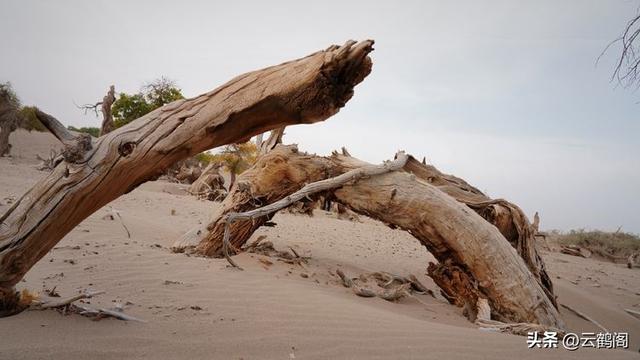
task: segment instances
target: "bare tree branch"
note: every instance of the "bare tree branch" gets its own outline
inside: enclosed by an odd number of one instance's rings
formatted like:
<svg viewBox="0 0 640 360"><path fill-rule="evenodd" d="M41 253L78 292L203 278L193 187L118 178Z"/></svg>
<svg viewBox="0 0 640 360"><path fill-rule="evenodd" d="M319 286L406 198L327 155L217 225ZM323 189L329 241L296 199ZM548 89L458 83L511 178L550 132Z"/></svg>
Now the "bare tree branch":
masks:
<svg viewBox="0 0 640 360"><path fill-rule="evenodd" d="M639 46L637 42L640 32L640 12L635 17L628 22L621 36L609 43L598 57L596 63L597 64L607 51L608 51L614 46L620 44L621 47L619 56L614 68L610 81L615 81L622 86L626 88L640 86L640 57L638 56Z"/></svg>

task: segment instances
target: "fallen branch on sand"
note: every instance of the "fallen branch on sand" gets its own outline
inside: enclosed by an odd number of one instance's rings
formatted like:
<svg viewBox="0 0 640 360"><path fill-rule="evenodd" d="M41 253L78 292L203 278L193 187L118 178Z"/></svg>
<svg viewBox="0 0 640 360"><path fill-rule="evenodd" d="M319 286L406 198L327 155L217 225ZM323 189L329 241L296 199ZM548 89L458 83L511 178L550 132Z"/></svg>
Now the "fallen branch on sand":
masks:
<svg viewBox="0 0 640 360"><path fill-rule="evenodd" d="M105 293L105 291L84 291L77 295L64 299L52 298L45 300L35 301L31 304L30 308L33 310L42 310L46 309L63 307L71 304L76 301L83 299L89 299L95 296L100 295Z"/></svg>
<svg viewBox="0 0 640 360"><path fill-rule="evenodd" d="M97 309L82 305L72 304L81 311L77 312L81 315L89 317L94 317L98 319L105 317L112 317L120 320L127 321L134 321L139 322L146 323L147 321L124 313L118 310L114 310L102 308Z"/></svg>
<svg viewBox="0 0 640 360"><path fill-rule="evenodd" d="M258 239L243 249L245 251L249 253L253 253L275 258L280 261L293 265L298 265L304 268L304 264L307 264L311 257L298 255L298 252L291 247L288 249L292 252L276 250L272 242L270 241L262 241L267 238L264 235L257 238Z"/></svg>
<svg viewBox="0 0 640 360"><path fill-rule="evenodd" d="M434 295L433 292L420 283L414 275L407 277L399 276L385 272L377 272L362 274L356 278L347 277L341 269L337 269L336 273L339 277L344 287L351 288L356 295L363 297L379 297L385 300L393 302L406 296L413 297L421 303L427 305L419 299L414 297L413 293ZM369 280L373 280L374 286L369 285Z"/></svg>
<svg viewBox="0 0 640 360"><path fill-rule="evenodd" d="M111 317L125 321L131 321L146 322L146 321L124 313L121 309L115 309L115 310L103 308L93 308L85 305L75 304L73 303L79 300L89 299L95 296L100 295L105 293L105 291L84 291L79 294L65 299L51 298L43 300L34 300L29 307L30 310L63 309L62 310L64 314L75 313L84 316L99 319L106 317Z"/></svg>

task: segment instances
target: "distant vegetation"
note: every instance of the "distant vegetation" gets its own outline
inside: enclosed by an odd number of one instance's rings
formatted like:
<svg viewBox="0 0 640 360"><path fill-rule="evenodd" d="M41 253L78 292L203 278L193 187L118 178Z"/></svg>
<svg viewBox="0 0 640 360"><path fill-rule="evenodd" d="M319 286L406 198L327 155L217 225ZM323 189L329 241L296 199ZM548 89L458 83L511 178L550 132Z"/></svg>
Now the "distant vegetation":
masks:
<svg viewBox="0 0 640 360"><path fill-rule="evenodd" d="M614 232L606 232L597 230L593 231L587 231L582 229L578 230L572 230L566 233L557 232L557 231L552 232L552 238L561 245L577 245L588 249L597 253L603 252L614 257L627 257L634 253L640 252L640 236L635 234L618 231Z"/></svg>
<svg viewBox="0 0 640 360"><path fill-rule="evenodd" d="M85 133L89 134L94 137L99 137L100 129L96 127L85 127L77 128L73 126L68 126L67 128L72 131L78 132L81 133Z"/></svg>
<svg viewBox="0 0 640 360"><path fill-rule="evenodd" d="M224 168L230 173L230 182L229 189L235 182L235 178L254 164L257 158L258 153L256 145L252 142L246 142L239 144L233 144L225 146L221 152L212 155L212 161L223 164Z"/></svg>
<svg viewBox="0 0 640 360"><path fill-rule="evenodd" d="M227 145L219 153L213 153L205 152L198 154L194 157L198 162L205 166L211 163L220 163L231 176L229 188L235 181L236 175L240 174L246 170L254 164L257 158L258 152L256 145L252 142L246 142L244 143Z"/></svg>
<svg viewBox="0 0 640 360"><path fill-rule="evenodd" d="M140 92L133 94L120 93L119 96L112 106L112 110L115 126L117 128L123 126L136 119L141 117L154 110L168 103L184 98L179 87L178 88L174 81L162 77L143 86Z"/></svg>
<svg viewBox="0 0 640 360"><path fill-rule="evenodd" d="M18 112L21 119L20 124L19 122L19 127L25 129L29 131L36 131L43 132L47 130L37 118L35 114L37 107L33 106L23 106Z"/></svg>
<svg viewBox="0 0 640 360"><path fill-rule="evenodd" d="M4 83L0 83L0 92L8 107L12 108L11 112L6 112L5 116L12 112L13 116L13 121L15 121L15 126L30 131L47 131L47 130L36 117L35 114L36 106L23 106L11 83L6 82Z"/></svg>

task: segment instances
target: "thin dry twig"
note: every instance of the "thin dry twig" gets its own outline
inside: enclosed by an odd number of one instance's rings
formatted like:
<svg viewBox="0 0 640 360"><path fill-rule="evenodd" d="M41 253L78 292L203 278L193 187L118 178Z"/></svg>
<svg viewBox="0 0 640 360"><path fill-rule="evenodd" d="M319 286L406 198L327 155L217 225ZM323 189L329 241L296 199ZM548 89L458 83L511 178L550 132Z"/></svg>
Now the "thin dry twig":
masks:
<svg viewBox="0 0 640 360"><path fill-rule="evenodd" d="M621 36L609 43L598 57L595 64L597 64L607 51L613 46L617 44L621 45L620 53L610 80L616 80L621 86L625 87L640 86L639 78L640 74L640 58L638 55L638 46L637 42L640 35L640 13L628 22Z"/></svg>

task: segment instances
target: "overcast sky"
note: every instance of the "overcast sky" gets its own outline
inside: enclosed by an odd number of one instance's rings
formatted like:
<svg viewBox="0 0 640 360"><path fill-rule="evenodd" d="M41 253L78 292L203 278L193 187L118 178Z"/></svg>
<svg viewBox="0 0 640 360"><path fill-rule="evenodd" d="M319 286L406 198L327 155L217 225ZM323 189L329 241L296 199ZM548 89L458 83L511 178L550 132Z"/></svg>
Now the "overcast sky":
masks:
<svg viewBox="0 0 640 360"><path fill-rule="evenodd" d="M606 45L618 36L640 3L628 0L522 1L417 1L413 2L333 1L232 1L0 1L0 31L3 35L0 59L0 82L11 81L24 103L36 105L72 126L98 126L99 120L94 115L84 115L73 104L99 101L112 83L118 91L135 92L146 82L163 75L175 80L188 98L212 89L241 73L283 62L349 39L375 39L373 73L356 89L354 97L340 113L323 123L289 128L284 141L298 143L303 150L323 154L345 145L353 155L374 163L391 157L400 148L420 157L424 156L441 170L462 177L492 197L503 197L520 205L530 217L539 210L543 229L594 228L640 232L640 93L622 89L609 81L617 52L607 53L596 68L595 61Z"/></svg>

